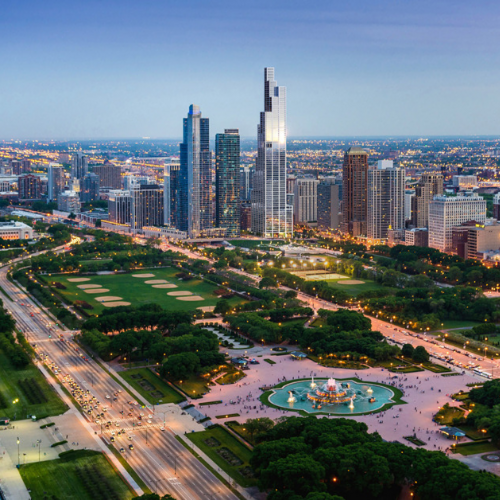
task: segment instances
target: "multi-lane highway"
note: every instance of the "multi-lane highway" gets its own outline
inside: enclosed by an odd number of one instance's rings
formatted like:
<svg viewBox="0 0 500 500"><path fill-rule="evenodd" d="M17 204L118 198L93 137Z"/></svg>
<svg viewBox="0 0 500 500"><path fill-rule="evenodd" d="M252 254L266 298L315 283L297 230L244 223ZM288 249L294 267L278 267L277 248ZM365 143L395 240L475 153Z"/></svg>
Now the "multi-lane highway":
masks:
<svg viewBox="0 0 500 500"><path fill-rule="evenodd" d="M80 399L79 404L88 406L83 412L87 421L86 428L91 433L103 434L107 442L111 442L112 431L116 432L113 445L119 450L123 448L122 455L151 490L162 494L169 493L179 500L211 499L236 500L236 496L189 452L176 438L174 433L168 426L168 420L163 431L163 416L154 414L138 405L136 401L91 358L85 354L73 339L71 333L56 326L36 304L7 279L7 266L0 270L0 285L12 300L4 299L4 307L13 315L19 329L24 332L31 345L36 344L38 357L55 372L59 379L74 396ZM93 412L88 413L92 397ZM141 420L137 419L140 413L144 414ZM106 430L106 422L112 422ZM123 429L124 433L116 434Z"/></svg>

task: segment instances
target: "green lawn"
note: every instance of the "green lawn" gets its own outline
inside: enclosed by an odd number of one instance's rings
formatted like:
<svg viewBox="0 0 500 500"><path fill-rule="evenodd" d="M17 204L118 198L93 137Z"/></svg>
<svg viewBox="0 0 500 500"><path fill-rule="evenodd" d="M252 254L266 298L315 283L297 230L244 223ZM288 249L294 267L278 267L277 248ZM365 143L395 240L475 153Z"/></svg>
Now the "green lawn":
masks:
<svg viewBox="0 0 500 500"><path fill-rule="evenodd" d="M173 388L148 368L139 368L118 372L118 374L125 380L145 398L150 404L167 403L173 403L177 404L186 400L185 396L181 394Z"/></svg>
<svg viewBox="0 0 500 500"><path fill-rule="evenodd" d="M129 488L100 452L80 450L67 454L59 459L24 465L20 469L21 476L27 488L31 491L30 495L32 500L52 499L77 500L94 500L98 498L113 498L86 487L77 473L78 468L95 466L101 477L104 477L111 490L115 493L115 498L126 500L134 497ZM94 487L101 487L105 481L96 481Z"/></svg>
<svg viewBox="0 0 500 500"><path fill-rule="evenodd" d="M443 330L452 329L457 329L467 327L471 327L476 326L483 323L480 322L472 321L447 320L443 320L443 326L439 329Z"/></svg>
<svg viewBox="0 0 500 500"><path fill-rule="evenodd" d="M61 414L67 410L67 407L52 388L39 370L32 364L23 369L18 369L14 368L7 357L0 350L0 391L4 396L8 403L8 407L0 410L0 417L6 417L12 419L16 416L16 419L24 419L29 415L36 415L38 419ZM24 393L18 385L19 381L34 378L49 401L39 404L31 404ZM13 403L16 399L20 401L16 403Z"/></svg>
<svg viewBox="0 0 500 500"><path fill-rule="evenodd" d="M185 380L179 381L171 381L190 397L195 399L200 398L204 395L208 393L210 390L208 386L208 380L194 375Z"/></svg>
<svg viewBox="0 0 500 500"><path fill-rule="evenodd" d="M447 407L438 411L438 412L435 416L435 421L442 425L450 425L453 423L453 419L463 417L465 412L461 409L456 407Z"/></svg>
<svg viewBox="0 0 500 500"><path fill-rule="evenodd" d="M464 456L472 455L489 452L498 451L498 449L493 443L489 442L483 442L479 443L475 443L471 444L467 443L459 444L454 447L454 451Z"/></svg>
<svg viewBox="0 0 500 500"><path fill-rule="evenodd" d="M385 286L370 280L363 279L359 279L359 281L363 281L363 284L339 284L339 282L346 280L326 280L330 287L340 289L346 291L349 295L355 296L361 292L375 290L384 290L388 292L395 290L395 289ZM350 279L357 279L355 278L347 278Z"/></svg>
<svg viewBox="0 0 500 500"><path fill-rule="evenodd" d="M230 240L230 244L234 246L252 249L258 249L262 246L265 250L270 246L281 245L285 244L283 240L256 240L244 239L242 240Z"/></svg>
<svg viewBox="0 0 500 500"><path fill-rule="evenodd" d="M89 281L81 282L71 282L67 279L79 278L79 275L51 275L44 277L48 282L57 281L66 286L66 290L57 291L72 301L82 300L92 305L94 309L88 312L100 314L106 308L103 304L97 301L95 297L108 296L120 297L125 301L137 306L149 303L157 303L168 310L193 310L199 307L216 305L219 299L213 292L218 288L197 278L189 281L181 281L174 276L181 271L174 268L163 268L161 269L144 269L136 270L128 274L88 275ZM167 295L167 293L187 291L204 298L200 301L184 301L174 296ZM95 284L100 285L109 292L93 294L86 292L77 285ZM176 288L154 288L152 284L144 283L148 280L163 279L176 286ZM230 305L234 306L244 302L238 297L234 297L229 300ZM147 274L154 274L154 277L134 277L133 274Z"/></svg>
<svg viewBox="0 0 500 500"><path fill-rule="evenodd" d="M215 380L216 384L223 385L233 384L245 377L245 373L230 366L230 369L222 376Z"/></svg>
<svg viewBox="0 0 500 500"><path fill-rule="evenodd" d="M254 479L250 469L249 462L252 453L250 449L236 438L229 433L226 429L217 425L201 432L192 433L188 433L187 437L207 455L222 469L228 474L239 484L244 487L248 487L256 485L256 479ZM227 449L229 452L225 459L220 453L224 453ZM234 460L233 466L229 461Z"/></svg>

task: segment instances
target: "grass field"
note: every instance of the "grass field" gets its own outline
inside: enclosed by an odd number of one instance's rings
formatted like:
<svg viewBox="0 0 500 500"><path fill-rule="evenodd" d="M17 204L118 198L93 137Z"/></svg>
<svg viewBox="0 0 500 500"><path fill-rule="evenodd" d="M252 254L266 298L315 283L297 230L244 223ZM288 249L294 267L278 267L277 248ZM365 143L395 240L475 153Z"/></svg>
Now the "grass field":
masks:
<svg viewBox="0 0 500 500"><path fill-rule="evenodd" d="M454 447L454 451L464 456L473 455L483 453L498 451L498 449L493 443L489 442L483 442L479 443L475 443L471 444L467 443L459 444Z"/></svg>
<svg viewBox="0 0 500 500"><path fill-rule="evenodd" d="M187 437L207 455L222 469L228 474L239 484L244 487L248 487L256 485L256 480L248 473L250 472L249 461L252 453L250 449L233 436L225 429L219 426L214 426L202 432L188 433ZM229 454L225 454L225 450L229 450Z"/></svg>
<svg viewBox="0 0 500 500"><path fill-rule="evenodd" d="M441 330L453 329L457 329L467 327L471 327L476 326L483 323L472 321L468 321L448 320L444 320L443 323L443 327L442 325Z"/></svg>
<svg viewBox="0 0 500 500"><path fill-rule="evenodd" d="M197 278L189 281L181 281L174 276L180 271L173 268L151 269L136 270L129 274L92 275L84 276L91 280L83 282L72 282L67 280L77 278L77 275L52 275L45 278L49 281L57 281L65 286L67 290L58 290L58 293L68 297L71 301L82 300L92 305L94 309L88 312L100 314L107 307L95 299L99 297L119 297L125 301L137 306L153 302L159 304L167 310L193 310L199 307L216 305L219 299L213 292L218 288ZM195 301L180 301L178 297L166 295L172 292L189 292L193 295L201 296L205 300ZM101 285L107 292L93 294L80 289L77 285L90 285ZM152 280L166 280L177 288L156 288L145 282ZM235 306L243 301L238 297L229 299L230 306ZM150 277L134 277L133 274L150 274L155 275Z"/></svg>
<svg viewBox="0 0 500 500"><path fill-rule="evenodd" d="M187 399L182 395L149 369L147 368L139 368L118 372L118 374L140 393L150 404L167 403L173 403L177 404Z"/></svg>
<svg viewBox="0 0 500 500"><path fill-rule="evenodd" d="M281 240L256 240L244 239L242 240L230 240L230 244L234 246L252 249L258 249L262 246L267 248L268 246L283 245L285 241Z"/></svg>
<svg viewBox="0 0 500 500"><path fill-rule="evenodd" d="M65 412L67 407L48 383L40 371L32 364L25 368L20 370L13 367L8 358L0 351L0 392L3 394L9 405L8 407L0 410L0 416L12 419L16 416L16 419L24 419L28 415L35 415L38 419L61 414ZM34 378L42 390L48 401L41 404L30 404L29 401L18 385L19 381ZM12 402L17 399L20 401L16 403Z"/></svg>
<svg viewBox="0 0 500 500"><path fill-rule="evenodd" d="M206 394L210 391L207 380L194 375L185 380L172 382L178 387L192 398L196 399L201 397Z"/></svg>
<svg viewBox="0 0 500 500"><path fill-rule="evenodd" d="M30 495L32 500L52 499L77 500L94 500L98 498L110 498L102 495L98 496L86 487L84 483L77 474L77 469L86 466L96 466L98 470L107 481L116 498L126 500L134 497L128 487L101 453L88 450L82 450L73 452L59 459L24 465L20 469L21 476L27 488L31 491Z"/></svg>
<svg viewBox="0 0 500 500"><path fill-rule="evenodd" d="M346 291L349 295L355 296L361 292L367 291L378 290L384 290L389 292L395 289L393 289L380 284L373 281L362 279L358 280L365 282L362 284L338 284L343 280L325 280L331 287L340 289ZM354 280L355 278L351 278Z"/></svg>

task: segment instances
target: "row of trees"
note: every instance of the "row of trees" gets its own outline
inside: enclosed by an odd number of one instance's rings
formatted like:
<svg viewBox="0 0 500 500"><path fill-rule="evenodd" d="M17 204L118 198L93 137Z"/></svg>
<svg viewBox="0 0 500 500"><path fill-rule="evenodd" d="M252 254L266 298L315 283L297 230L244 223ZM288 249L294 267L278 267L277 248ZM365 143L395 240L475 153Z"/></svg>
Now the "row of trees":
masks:
<svg viewBox="0 0 500 500"><path fill-rule="evenodd" d="M26 366L30 363L30 358L22 344L24 342L16 342L16 338L14 337L15 321L9 313L3 307L3 302L0 298L0 349L10 360L14 367L18 368L22 368ZM24 337L21 339L25 342Z"/></svg>
<svg viewBox="0 0 500 500"><path fill-rule="evenodd" d="M413 449L398 443L384 442L377 433L368 434L366 424L346 419L326 419L290 417L257 436L262 442L253 449L251 464L259 480L260 488L269 492L268 500L347 500L396 498L403 487L410 485L419 498L430 500L456 499L479 500L493 500L497 498L500 485L500 479L492 474L473 471L458 461L449 459L441 452L433 452L422 449Z"/></svg>

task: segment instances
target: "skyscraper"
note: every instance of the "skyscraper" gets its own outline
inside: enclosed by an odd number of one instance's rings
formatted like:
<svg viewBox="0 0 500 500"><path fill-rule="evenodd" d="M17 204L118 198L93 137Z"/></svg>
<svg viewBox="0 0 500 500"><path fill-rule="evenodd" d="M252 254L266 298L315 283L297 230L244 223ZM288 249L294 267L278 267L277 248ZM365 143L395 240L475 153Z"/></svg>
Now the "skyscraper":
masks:
<svg viewBox="0 0 500 500"><path fill-rule="evenodd" d="M163 226L164 220L163 192L158 185L134 185L130 191L131 197L131 217L130 221L132 230L139 230L144 227L159 226Z"/></svg>
<svg viewBox="0 0 500 500"><path fill-rule="evenodd" d="M40 177L36 176L32 174L21 175L18 179L18 185L19 199L22 200L28 201L40 200L42 196L42 183Z"/></svg>
<svg viewBox="0 0 500 500"><path fill-rule="evenodd" d="M286 150L286 87L278 87L274 77L274 68L264 68L264 110L260 115L260 122L258 126L258 149L254 185L252 192L252 232L267 237L291 237L293 232L293 207L287 203L286 178L287 155Z"/></svg>
<svg viewBox="0 0 500 500"><path fill-rule="evenodd" d="M121 167L112 163L108 160L102 165L94 166L93 171L99 177L101 191L103 189L120 189L122 184L121 175L122 171Z"/></svg>
<svg viewBox="0 0 500 500"><path fill-rule="evenodd" d="M367 188L368 166L368 153L359 147L352 147L344 154L343 173L343 189L342 222L341 229L345 233L355 237L360 236L365 236L367 228Z"/></svg>
<svg viewBox="0 0 500 500"><path fill-rule="evenodd" d="M253 178L255 171L255 166L241 166L240 169L240 199L243 201L250 201L251 197L251 193L253 185Z"/></svg>
<svg viewBox="0 0 500 500"><path fill-rule="evenodd" d="M429 203L433 200L434 196L443 194L443 175L441 174L423 173L415 189L415 195L412 199L412 225L418 228L427 227L429 223Z"/></svg>
<svg viewBox="0 0 500 500"><path fill-rule="evenodd" d="M164 165L164 225L172 225L176 227L177 222L177 218L179 190L179 178L180 164L178 160L174 159L168 159Z"/></svg>
<svg viewBox="0 0 500 500"><path fill-rule="evenodd" d="M62 191L65 184L65 180L64 171L63 167L56 163L50 163L48 167L48 194L47 199L49 202L58 201L58 196Z"/></svg>
<svg viewBox="0 0 500 500"><path fill-rule="evenodd" d="M109 192L108 206L109 220L112 222L120 224L129 224L131 220L131 216L132 208L131 210L132 197L130 191L114 190Z"/></svg>
<svg viewBox="0 0 500 500"><path fill-rule="evenodd" d="M317 222L318 212L318 194L317 189L319 182L316 178L298 178L294 187L294 223L299 224L307 224L313 222Z"/></svg>
<svg viewBox="0 0 500 500"><path fill-rule="evenodd" d="M377 240L388 239L388 230L404 230L405 226L404 201L405 199L405 168L395 167L392 160L382 160L378 162L377 168L372 168L368 170L367 208L367 237L371 239Z"/></svg>
<svg viewBox="0 0 500 500"><path fill-rule="evenodd" d="M80 181L81 184L80 195L82 203L88 203L97 200L99 197L99 193L100 181L99 176L93 173L87 173Z"/></svg>
<svg viewBox="0 0 500 500"><path fill-rule="evenodd" d="M318 229L323 231L331 229L337 229L339 226L339 210L340 206L339 195L339 185L337 183L335 178L325 178L320 181L317 188L318 198L317 205L318 215L317 219Z"/></svg>
<svg viewBox="0 0 500 500"><path fill-rule="evenodd" d="M88 158L82 152L78 152L73 154L72 162L71 173L72 178L77 179L81 179L85 176L88 171Z"/></svg>
<svg viewBox="0 0 500 500"><path fill-rule="evenodd" d="M238 237L240 234L240 137L238 129L226 129L224 134L217 134L215 143L216 153L216 195L215 199L216 205L216 227L227 229L226 235L229 237Z"/></svg>
<svg viewBox="0 0 500 500"><path fill-rule="evenodd" d="M211 207L211 160L209 144L209 118L202 118L199 106L191 104L187 118L183 118L183 142L180 146L180 180L178 229L187 232L189 237L198 236L203 230L208 229L212 226Z"/></svg>

